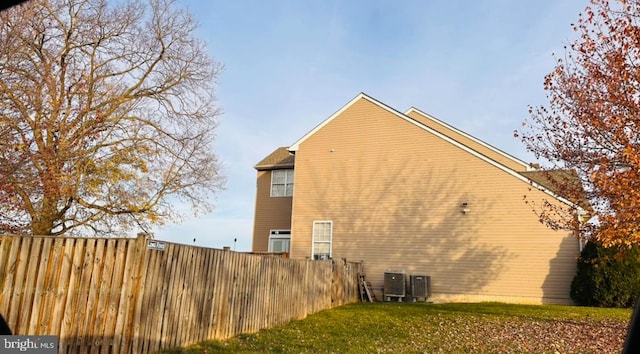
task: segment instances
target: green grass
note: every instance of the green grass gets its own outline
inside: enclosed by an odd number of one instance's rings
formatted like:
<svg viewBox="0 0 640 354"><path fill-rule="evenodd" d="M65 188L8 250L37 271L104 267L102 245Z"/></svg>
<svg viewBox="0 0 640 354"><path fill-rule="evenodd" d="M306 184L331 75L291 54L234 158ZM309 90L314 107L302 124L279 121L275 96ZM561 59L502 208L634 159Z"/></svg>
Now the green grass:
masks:
<svg viewBox="0 0 640 354"><path fill-rule="evenodd" d="M631 314L631 310L559 306L512 305L496 303L457 304L391 303L359 303L323 311L275 328L262 330L253 334L245 334L223 341L210 341L189 347L167 350L162 353L365 353L388 352L412 353L437 352L488 352L619 352Z"/></svg>

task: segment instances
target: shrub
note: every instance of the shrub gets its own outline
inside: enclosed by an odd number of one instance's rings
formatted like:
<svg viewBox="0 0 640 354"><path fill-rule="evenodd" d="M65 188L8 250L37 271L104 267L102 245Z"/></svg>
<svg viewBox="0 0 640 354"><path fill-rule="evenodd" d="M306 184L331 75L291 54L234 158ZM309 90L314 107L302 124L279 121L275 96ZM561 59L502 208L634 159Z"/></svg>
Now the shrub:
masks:
<svg viewBox="0 0 640 354"><path fill-rule="evenodd" d="M571 297L579 305L587 306L632 308L640 294L640 247L624 248L613 247L607 248L596 242L588 242L584 248L578 260L578 271L571 284Z"/></svg>

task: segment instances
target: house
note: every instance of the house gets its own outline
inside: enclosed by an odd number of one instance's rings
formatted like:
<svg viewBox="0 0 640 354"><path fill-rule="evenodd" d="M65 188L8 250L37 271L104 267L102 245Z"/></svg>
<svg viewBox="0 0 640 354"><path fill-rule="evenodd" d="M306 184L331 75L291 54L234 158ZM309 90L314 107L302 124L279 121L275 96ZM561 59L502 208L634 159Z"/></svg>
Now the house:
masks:
<svg viewBox="0 0 640 354"><path fill-rule="evenodd" d="M545 200L568 210L574 203L556 194L530 165L414 108L402 113L365 94L360 94L292 145L277 149L257 164L257 187L253 241L253 252L290 252L290 257L320 260L335 258L364 261L367 279L371 284L377 297L381 298L385 273L389 271L431 276L432 301L495 301L525 303L570 303L570 284L576 272L576 259L580 250L579 240L571 230L553 230L542 224L532 208Z"/></svg>

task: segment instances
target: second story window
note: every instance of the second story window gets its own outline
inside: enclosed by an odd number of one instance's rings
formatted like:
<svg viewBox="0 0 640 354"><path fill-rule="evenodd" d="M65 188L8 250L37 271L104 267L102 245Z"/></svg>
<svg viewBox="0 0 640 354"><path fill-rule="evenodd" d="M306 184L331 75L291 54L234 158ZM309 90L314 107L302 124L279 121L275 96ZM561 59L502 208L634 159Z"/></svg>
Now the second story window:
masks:
<svg viewBox="0 0 640 354"><path fill-rule="evenodd" d="M271 177L271 190L270 197L291 197L293 193L293 181L294 169L287 169L285 170L273 170Z"/></svg>

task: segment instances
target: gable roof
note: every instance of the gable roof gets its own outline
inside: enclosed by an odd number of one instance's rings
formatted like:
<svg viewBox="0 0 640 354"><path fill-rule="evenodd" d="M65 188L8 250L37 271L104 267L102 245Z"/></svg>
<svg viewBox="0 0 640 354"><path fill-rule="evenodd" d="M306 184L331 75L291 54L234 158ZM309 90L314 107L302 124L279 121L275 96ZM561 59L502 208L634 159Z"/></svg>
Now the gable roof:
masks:
<svg viewBox="0 0 640 354"><path fill-rule="evenodd" d="M433 116L414 107L410 107L404 114L409 117L417 120L425 125L430 127L464 144L465 142L460 140L466 139L472 144L468 146L477 150L478 148L482 149L486 152L492 154L502 161L497 162L508 163L511 166L517 166L517 171L529 171L533 169L529 164L481 140L436 118Z"/></svg>
<svg viewBox="0 0 640 354"><path fill-rule="evenodd" d="M540 183L541 180L536 181L521 173L505 166L468 146L426 125L418 120L412 118L361 92L354 98L306 134L291 145L288 150L294 153L299 149L301 144L337 117L355 103L361 100L365 100L385 110L399 118L408 122L436 136L461 149L518 179L525 183L529 184L557 200L563 203L581 210L585 210L582 206L556 193L556 191Z"/></svg>
<svg viewBox="0 0 640 354"><path fill-rule="evenodd" d="M269 155L259 162L253 167L257 170L269 170L280 169L293 168L294 166L295 156L289 151L287 147L279 147Z"/></svg>

